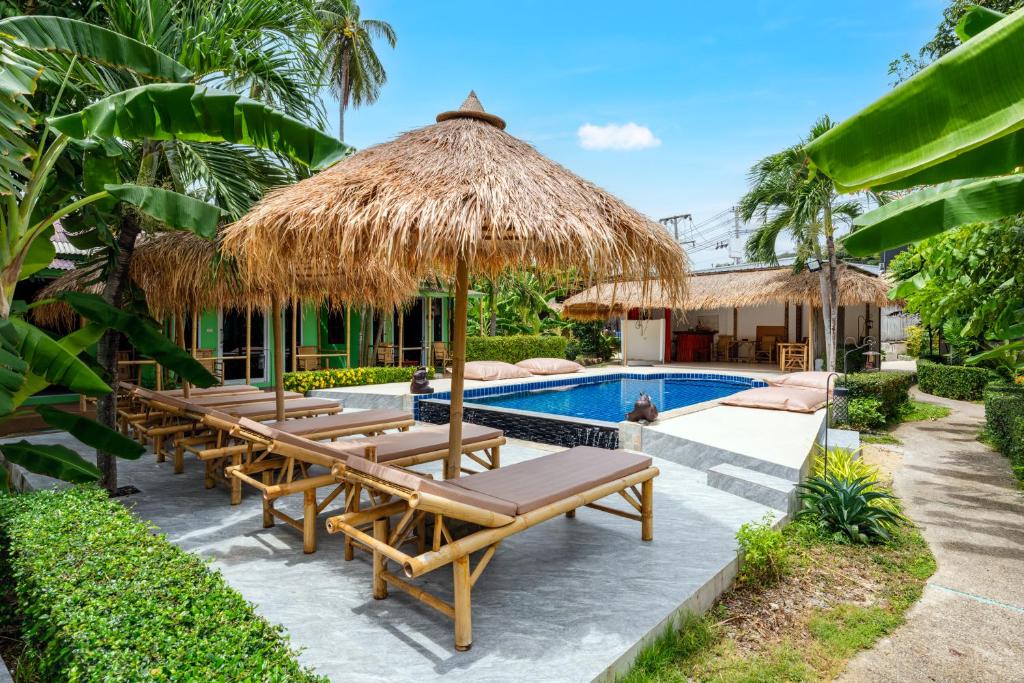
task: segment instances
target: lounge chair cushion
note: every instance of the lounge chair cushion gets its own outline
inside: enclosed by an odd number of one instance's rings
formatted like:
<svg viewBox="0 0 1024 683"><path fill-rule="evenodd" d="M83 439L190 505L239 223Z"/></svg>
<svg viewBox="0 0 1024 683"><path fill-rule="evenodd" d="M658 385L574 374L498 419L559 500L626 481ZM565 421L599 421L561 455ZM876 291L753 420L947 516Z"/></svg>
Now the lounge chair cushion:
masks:
<svg viewBox="0 0 1024 683"><path fill-rule="evenodd" d="M190 397L251 393L263 391L260 388L252 385L224 385L205 388L190 388ZM182 398L184 395L184 389L176 389L157 392L161 395Z"/></svg>
<svg viewBox="0 0 1024 683"><path fill-rule="evenodd" d="M366 446L375 446L377 462L385 463L400 459L447 449L449 425L432 425L410 432L387 434L378 436L335 443L332 447L344 453L358 457L363 457ZM462 438L464 444L473 444L503 437L503 431L464 422Z"/></svg>
<svg viewBox="0 0 1024 683"><path fill-rule="evenodd" d="M583 370L583 366L573 361L565 359L540 357L527 359L517 362L516 366L526 370L534 375L547 375L577 373Z"/></svg>
<svg viewBox="0 0 1024 683"><path fill-rule="evenodd" d="M499 361L473 361L465 363L465 379L488 381L507 379L526 378L532 376L529 371L511 364Z"/></svg>
<svg viewBox="0 0 1024 683"><path fill-rule="evenodd" d="M735 406L806 413L813 413L826 405L826 393L824 389L817 389L798 387L777 386L751 389L733 394L721 400L722 404Z"/></svg>
<svg viewBox="0 0 1024 683"><path fill-rule="evenodd" d="M830 373L822 371L807 371L788 374L767 380L768 384L775 386L797 387L826 390L829 382Z"/></svg>
<svg viewBox="0 0 1024 683"><path fill-rule="evenodd" d="M316 434L327 433L338 430L352 429L396 422L412 422L412 415L406 411L385 409L374 409L326 415L290 420L269 422L265 425L271 429L275 429L282 432L317 439Z"/></svg>
<svg viewBox="0 0 1024 683"><path fill-rule="evenodd" d="M263 416L272 417L276 408L276 401L272 401L234 406L219 406L217 410L239 417L258 419ZM285 413L292 412L321 409L336 408L340 405L335 401L327 399L313 398L293 398L285 401Z"/></svg>
<svg viewBox="0 0 1024 683"><path fill-rule="evenodd" d="M236 395L232 394L226 395L202 396L186 399L180 396L179 399L195 405L214 408L224 406L258 403L275 400L274 393L261 391ZM285 399L303 398L303 394L286 390L283 394Z"/></svg>
<svg viewBox="0 0 1024 683"><path fill-rule="evenodd" d="M515 506L515 514L521 515L546 505L651 467L652 457L636 453L581 446L493 470L486 471L446 482L461 489L505 501Z"/></svg>

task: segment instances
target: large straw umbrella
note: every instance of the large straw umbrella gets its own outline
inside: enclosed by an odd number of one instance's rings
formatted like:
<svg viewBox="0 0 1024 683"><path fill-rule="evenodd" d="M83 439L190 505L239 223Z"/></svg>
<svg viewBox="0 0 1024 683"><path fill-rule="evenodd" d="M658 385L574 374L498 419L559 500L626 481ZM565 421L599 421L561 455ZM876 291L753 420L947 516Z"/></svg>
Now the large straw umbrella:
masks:
<svg viewBox="0 0 1024 683"><path fill-rule="evenodd" d="M279 275L281 264L312 263L326 271L356 268L368 257L377 257L415 276L433 275L454 280L455 300L452 358L449 454L445 464L445 477L459 477L468 282L470 273L492 278L508 268L560 273L573 268L584 280L599 281L615 277L645 280L657 278L665 289L680 297L686 288L685 255L665 230L611 195L541 155L532 146L504 132L505 121L485 111L473 92L459 110L439 113L436 124L408 132L390 142L365 149L313 177L271 193L244 217L223 231L223 251L246 262L245 276L274 291L288 284Z"/></svg>

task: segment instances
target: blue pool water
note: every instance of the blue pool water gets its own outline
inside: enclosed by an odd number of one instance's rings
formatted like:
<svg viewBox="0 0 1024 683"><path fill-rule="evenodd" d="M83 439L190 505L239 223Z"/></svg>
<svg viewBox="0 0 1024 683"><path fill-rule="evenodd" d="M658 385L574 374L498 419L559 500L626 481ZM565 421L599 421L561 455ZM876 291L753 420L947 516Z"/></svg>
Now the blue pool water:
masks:
<svg viewBox="0 0 1024 683"><path fill-rule="evenodd" d="M727 396L750 387L751 381L739 378L735 380L681 377L649 379L618 378L607 381L531 391L467 398L467 403L493 406L612 422L622 421L632 408L641 392L649 394L653 402L661 412Z"/></svg>

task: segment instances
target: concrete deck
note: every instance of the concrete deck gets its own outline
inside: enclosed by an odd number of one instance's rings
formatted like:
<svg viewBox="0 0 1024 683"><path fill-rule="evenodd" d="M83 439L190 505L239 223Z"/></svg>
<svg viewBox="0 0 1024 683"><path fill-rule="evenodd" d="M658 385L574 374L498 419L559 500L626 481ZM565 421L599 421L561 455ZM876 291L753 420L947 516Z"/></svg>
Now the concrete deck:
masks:
<svg viewBox="0 0 1024 683"><path fill-rule="evenodd" d="M318 553L303 556L300 536L288 526L262 530L259 498L248 492L240 506L230 507L225 490L204 490L200 463L187 460L185 474L173 476L170 463L156 464L151 455L134 462L120 461L121 483L136 485L142 492L122 500L142 518L152 520L171 541L204 557L269 620L283 625L302 652L301 660L335 681L580 681L609 681L626 669L641 646L662 632L680 610L704 610L731 581L736 571L735 532L742 523L762 517L770 508L708 486L705 472L656 458L661 474L655 482L655 541L642 543L638 523L590 510L581 510L575 519L557 518L506 540L477 584L473 594L474 647L464 654L454 651L452 625L446 618L400 593L380 602L372 599L368 557L362 556L347 564L341 558L341 538L323 533ZM541 455L551 447L515 441L503 449L503 463L512 463ZM425 577L424 585L450 597L451 572L443 569ZM87 455L87 451L61 432L30 437L39 443L63 443ZM286 501L280 508L296 510L296 501ZM35 486L48 484L42 478L31 477Z"/></svg>

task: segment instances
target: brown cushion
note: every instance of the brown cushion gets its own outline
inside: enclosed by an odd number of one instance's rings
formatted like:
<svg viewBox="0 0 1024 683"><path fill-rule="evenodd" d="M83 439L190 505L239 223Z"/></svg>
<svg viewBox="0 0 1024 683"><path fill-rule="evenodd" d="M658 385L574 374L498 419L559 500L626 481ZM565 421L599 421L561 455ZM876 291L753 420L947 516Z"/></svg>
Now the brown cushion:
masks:
<svg viewBox="0 0 1024 683"><path fill-rule="evenodd" d="M516 363L516 366L526 370L532 374L537 375L546 375L576 373L583 370L583 366L575 362L566 359L552 358L531 358Z"/></svg>
<svg viewBox="0 0 1024 683"><path fill-rule="evenodd" d="M807 371L788 374L767 380L768 384L775 386L797 387L826 390L829 382L830 373L821 371Z"/></svg>
<svg viewBox="0 0 1024 683"><path fill-rule="evenodd" d="M263 391L259 388L252 385L224 385L205 388L190 388L190 397L249 393ZM184 393L184 389L176 389L156 392L164 396L179 397L183 397Z"/></svg>
<svg viewBox="0 0 1024 683"><path fill-rule="evenodd" d="M652 461L649 456L628 452L582 446L503 467L449 481L454 485L469 491L507 501L515 505L516 514L523 514L572 495L585 492L599 485L633 474L649 467Z"/></svg>
<svg viewBox="0 0 1024 683"><path fill-rule="evenodd" d="M474 380L489 381L505 379L526 378L531 376L530 372L511 364L499 361L473 361L465 363L465 378Z"/></svg>
<svg viewBox="0 0 1024 683"><path fill-rule="evenodd" d="M824 389L815 389L799 387L766 387L752 389L736 393L722 399L721 403L726 405L787 411L792 412L813 413L826 405L826 393Z"/></svg>
<svg viewBox="0 0 1024 683"><path fill-rule="evenodd" d="M332 431L366 427L388 423L406 421L412 422L412 414L399 410L375 409L328 415L323 415L307 418L270 422L265 426L287 433L303 436L309 438L317 438L317 434L326 434Z"/></svg>
<svg viewBox="0 0 1024 683"><path fill-rule="evenodd" d="M348 468L356 472L368 475L398 487L413 491L419 491L508 516L515 516L515 505L507 501L471 491L454 485L451 481L435 481L418 476L410 472L393 467L374 463L359 457L349 457L347 461Z"/></svg>
<svg viewBox="0 0 1024 683"><path fill-rule="evenodd" d="M256 419L268 419L273 418L276 410L276 402L272 400L266 402L233 406L221 406L217 409L235 416ZM329 399L309 398L293 398L285 401L285 413L321 409L339 408L338 402Z"/></svg>
<svg viewBox="0 0 1024 683"><path fill-rule="evenodd" d="M399 459L447 449L449 441L448 436L449 425L432 425L423 429L408 432L388 434L331 444L333 448L350 455L360 457L364 456L366 446L376 446L377 462L386 463ZM465 446L502 437L503 431L468 423L463 423L462 441Z"/></svg>
<svg viewBox="0 0 1024 683"><path fill-rule="evenodd" d="M191 397L187 399L181 397L182 400L192 404L209 407L213 407L233 405L242 405L252 403L257 403L275 400L275 395L271 392L263 392L261 391L236 395L223 395ZM302 398L303 394L291 391L285 391L283 394L285 399Z"/></svg>
<svg viewBox="0 0 1024 683"><path fill-rule="evenodd" d="M338 452L330 448L325 444L293 434L269 427L264 424L245 418L239 418L238 424L249 431L259 435L265 439L272 440L314 453L334 459L338 459Z"/></svg>

